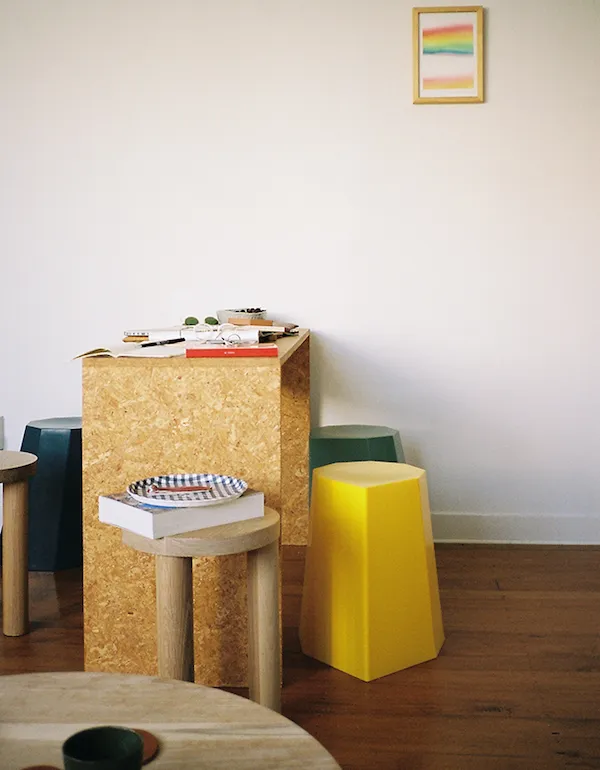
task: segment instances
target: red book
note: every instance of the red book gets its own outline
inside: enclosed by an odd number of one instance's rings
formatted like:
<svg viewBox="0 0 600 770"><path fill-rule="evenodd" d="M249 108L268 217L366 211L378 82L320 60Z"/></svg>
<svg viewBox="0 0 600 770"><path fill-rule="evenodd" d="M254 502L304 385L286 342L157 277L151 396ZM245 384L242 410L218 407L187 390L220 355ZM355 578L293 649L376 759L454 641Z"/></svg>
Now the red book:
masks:
<svg viewBox="0 0 600 770"><path fill-rule="evenodd" d="M196 344L192 342L186 346L186 358L205 357L233 358L244 357L277 357L279 353L277 344L270 344L248 345L241 344L237 345L213 345L202 343Z"/></svg>

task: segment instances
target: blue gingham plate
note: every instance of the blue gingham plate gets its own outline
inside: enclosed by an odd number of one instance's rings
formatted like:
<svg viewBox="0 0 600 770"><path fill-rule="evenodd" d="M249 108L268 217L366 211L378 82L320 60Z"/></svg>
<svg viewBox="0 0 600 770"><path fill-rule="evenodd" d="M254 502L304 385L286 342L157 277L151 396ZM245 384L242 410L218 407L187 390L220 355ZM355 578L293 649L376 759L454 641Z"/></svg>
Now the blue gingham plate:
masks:
<svg viewBox="0 0 600 770"><path fill-rule="evenodd" d="M134 482L128 486L127 491L132 498L147 505L163 507L193 507L207 505L214 505L227 502L241 496L248 487L247 482L234 477L215 474L192 474L174 474L151 477Z"/></svg>

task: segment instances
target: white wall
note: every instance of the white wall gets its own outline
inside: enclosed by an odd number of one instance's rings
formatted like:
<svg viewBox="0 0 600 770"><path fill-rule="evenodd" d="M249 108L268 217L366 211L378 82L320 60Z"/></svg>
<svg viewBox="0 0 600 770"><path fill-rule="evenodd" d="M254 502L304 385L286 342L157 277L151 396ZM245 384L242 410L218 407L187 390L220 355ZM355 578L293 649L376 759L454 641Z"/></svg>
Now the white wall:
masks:
<svg viewBox="0 0 600 770"><path fill-rule="evenodd" d="M80 413L80 364L69 360L81 350L116 340L126 326L176 323L188 314L203 316L225 306L253 304L313 329L314 423L363 422L400 427L410 461L426 467L440 537L516 539L600 541L600 374L596 301L600 284L598 241L600 189L599 124L600 2L589 0L492 0L487 7L487 102L482 105L412 105L411 2L393 0L0 0L0 159L1 348L0 408L6 419L7 447L18 448L24 425L34 418Z"/></svg>

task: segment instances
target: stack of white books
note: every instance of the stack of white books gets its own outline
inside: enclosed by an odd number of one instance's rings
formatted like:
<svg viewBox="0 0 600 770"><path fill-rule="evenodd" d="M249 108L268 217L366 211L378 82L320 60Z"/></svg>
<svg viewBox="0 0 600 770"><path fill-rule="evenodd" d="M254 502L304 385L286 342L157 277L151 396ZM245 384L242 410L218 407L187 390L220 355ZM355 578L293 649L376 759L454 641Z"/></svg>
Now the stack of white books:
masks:
<svg viewBox="0 0 600 770"><path fill-rule="evenodd" d="M230 523L262 517L264 513L264 493L247 489L240 497L213 505L170 508L154 506L139 502L126 492L118 493L99 497L99 520L104 523L111 524L152 539L181 534Z"/></svg>

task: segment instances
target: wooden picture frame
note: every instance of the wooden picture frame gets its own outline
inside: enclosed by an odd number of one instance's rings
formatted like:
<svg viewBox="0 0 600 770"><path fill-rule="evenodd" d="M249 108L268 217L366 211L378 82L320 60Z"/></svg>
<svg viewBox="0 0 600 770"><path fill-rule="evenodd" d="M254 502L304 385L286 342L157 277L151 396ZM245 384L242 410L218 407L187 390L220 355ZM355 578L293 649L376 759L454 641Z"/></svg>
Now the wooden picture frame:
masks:
<svg viewBox="0 0 600 770"><path fill-rule="evenodd" d="M480 103L484 101L484 75L483 6L450 6L413 8L413 100L414 104L437 103Z"/></svg>

